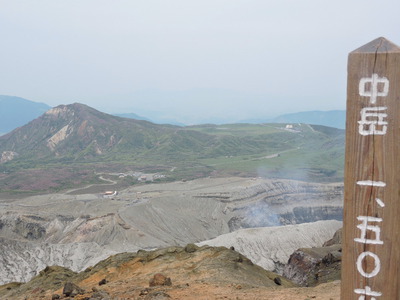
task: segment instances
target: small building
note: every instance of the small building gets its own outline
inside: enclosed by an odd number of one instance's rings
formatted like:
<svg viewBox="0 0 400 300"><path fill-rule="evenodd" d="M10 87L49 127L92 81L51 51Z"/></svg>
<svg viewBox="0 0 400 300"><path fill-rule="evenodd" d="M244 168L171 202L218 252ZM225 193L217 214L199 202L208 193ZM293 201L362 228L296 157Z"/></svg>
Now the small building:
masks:
<svg viewBox="0 0 400 300"><path fill-rule="evenodd" d="M103 197L107 198L111 198L117 195L119 193L116 191L106 191L105 193L104 191Z"/></svg>
<svg viewBox="0 0 400 300"><path fill-rule="evenodd" d="M138 180L139 182L143 182L147 181L147 176L143 175L139 177Z"/></svg>

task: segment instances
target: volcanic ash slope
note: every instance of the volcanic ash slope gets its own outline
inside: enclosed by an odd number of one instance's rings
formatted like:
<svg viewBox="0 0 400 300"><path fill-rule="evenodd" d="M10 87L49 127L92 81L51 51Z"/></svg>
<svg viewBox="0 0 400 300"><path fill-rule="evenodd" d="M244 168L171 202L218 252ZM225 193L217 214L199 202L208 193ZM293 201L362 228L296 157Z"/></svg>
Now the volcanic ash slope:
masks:
<svg viewBox="0 0 400 300"><path fill-rule="evenodd" d="M299 248L309 248L322 246L324 242L332 238L335 232L342 226L342 222L334 220L320 221L312 223L306 223L295 225L243 229L216 237L216 238L198 243L200 245L234 247L236 251L247 257L254 263L269 271L277 270L282 264L286 264L291 254Z"/></svg>

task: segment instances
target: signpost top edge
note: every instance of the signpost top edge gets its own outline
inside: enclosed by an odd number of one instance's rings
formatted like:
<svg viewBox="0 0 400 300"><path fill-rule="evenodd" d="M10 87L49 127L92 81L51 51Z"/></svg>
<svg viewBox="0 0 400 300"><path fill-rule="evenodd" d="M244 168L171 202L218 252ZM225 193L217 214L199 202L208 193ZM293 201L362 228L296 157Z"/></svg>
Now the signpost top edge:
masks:
<svg viewBox="0 0 400 300"><path fill-rule="evenodd" d="M350 54L361 53L393 53L400 52L400 47L383 37L380 37L358 48L350 53Z"/></svg>

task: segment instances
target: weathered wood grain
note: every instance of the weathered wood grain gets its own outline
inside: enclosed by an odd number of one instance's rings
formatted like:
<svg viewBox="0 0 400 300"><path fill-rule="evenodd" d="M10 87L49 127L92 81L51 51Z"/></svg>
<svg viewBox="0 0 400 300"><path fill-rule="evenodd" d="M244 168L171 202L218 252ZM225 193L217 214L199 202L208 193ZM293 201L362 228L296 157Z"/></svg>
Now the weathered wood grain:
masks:
<svg viewBox="0 0 400 300"><path fill-rule="evenodd" d="M356 299L360 300L365 299L387 300L400 299L400 135L400 48L384 38L379 38L349 53L348 62L347 113L346 124L345 189L343 245L341 299L345 300ZM366 287L372 288L370 293ZM373 112L374 116L367 116ZM377 124L380 120L384 124Z"/></svg>

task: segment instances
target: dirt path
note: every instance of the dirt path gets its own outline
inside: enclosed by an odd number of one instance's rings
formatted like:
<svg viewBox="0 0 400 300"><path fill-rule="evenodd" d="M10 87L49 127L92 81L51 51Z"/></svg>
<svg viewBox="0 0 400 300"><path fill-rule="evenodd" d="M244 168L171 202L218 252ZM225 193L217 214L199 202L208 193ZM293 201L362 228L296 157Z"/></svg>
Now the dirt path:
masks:
<svg viewBox="0 0 400 300"><path fill-rule="evenodd" d="M107 187L112 187L116 185L117 185L118 182L110 179L104 178L103 176L99 176L99 180L100 179L109 183L99 184L91 184L84 187L69 190L64 193L69 195L74 194L81 194L85 193L86 192L84 191L97 186L102 188Z"/></svg>

